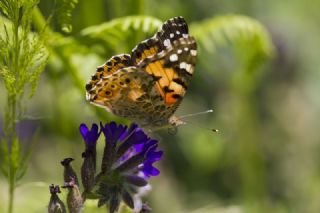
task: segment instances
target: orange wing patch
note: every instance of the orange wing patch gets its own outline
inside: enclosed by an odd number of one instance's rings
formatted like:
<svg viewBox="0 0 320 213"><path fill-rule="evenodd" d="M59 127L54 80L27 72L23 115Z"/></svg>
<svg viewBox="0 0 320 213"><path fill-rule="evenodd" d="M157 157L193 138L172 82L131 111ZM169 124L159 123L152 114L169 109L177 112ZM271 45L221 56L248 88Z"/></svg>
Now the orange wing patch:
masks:
<svg viewBox="0 0 320 213"><path fill-rule="evenodd" d="M178 84L172 80L179 77L178 76L174 68L168 68L164 67L164 60L159 60L161 61L156 61L148 64L145 68L147 72L155 77L156 85L157 89L164 100L166 104L170 105L176 103L178 99L184 95L185 91L185 90L182 85Z"/></svg>
<svg viewBox="0 0 320 213"><path fill-rule="evenodd" d="M155 39L153 37L142 42L135 47L132 51L131 56L133 60L134 63L137 64L139 63L148 57L151 57L156 55L159 52L158 41Z"/></svg>
<svg viewBox="0 0 320 213"><path fill-rule="evenodd" d="M140 61L141 61L148 57L156 55L158 52L157 53L157 48L155 47L150 47L150 49L147 49L143 51L142 56Z"/></svg>

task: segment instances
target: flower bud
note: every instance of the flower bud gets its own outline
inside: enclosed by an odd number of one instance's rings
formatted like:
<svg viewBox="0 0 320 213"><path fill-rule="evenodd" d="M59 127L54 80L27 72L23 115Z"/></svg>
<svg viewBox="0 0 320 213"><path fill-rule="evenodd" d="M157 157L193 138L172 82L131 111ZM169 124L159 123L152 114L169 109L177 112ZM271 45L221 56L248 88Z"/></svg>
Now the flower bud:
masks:
<svg viewBox="0 0 320 213"><path fill-rule="evenodd" d="M48 213L66 213L66 210L65 205L60 199L57 194L61 192L59 187L58 185L54 186L53 184L49 186L49 188L51 195L48 207Z"/></svg>
<svg viewBox="0 0 320 213"><path fill-rule="evenodd" d="M90 130L86 125L87 124L81 124L79 128L81 134L84 140L85 144L85 150L82 155L84 159L81 169L81 177L82 183L84 187L84 195L85 195L91 191L93 186L94 186L95 181L96 165L96 144L98 139L100 135L97 124L92 124L92 126Z"/></svg>
<svg viewBox="0 0 320 213"><path fill-rule="evenodd" d="M68 208L70 213L80 213L82 209L83 205L83 199L79 188L78 185L76 185L74 180L65 183L63 187L64 188L68 188L67 201Z"/></svg>
<svg viewBox="0 0 320 213"><path fill-rule="evenodd" d="M80 186L79 185L79 184L77 176L70 163L75 159L71 158L65 158L61 163L64 167L64 182L69 182L74 181L76 185Z"/></svg>

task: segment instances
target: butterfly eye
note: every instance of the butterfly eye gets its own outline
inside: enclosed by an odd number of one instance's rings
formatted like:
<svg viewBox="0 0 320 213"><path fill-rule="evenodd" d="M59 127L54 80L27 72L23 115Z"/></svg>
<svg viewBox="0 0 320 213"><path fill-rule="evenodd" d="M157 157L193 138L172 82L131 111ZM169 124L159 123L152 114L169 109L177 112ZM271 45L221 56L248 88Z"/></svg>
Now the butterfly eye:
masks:
<svg viewBox="0 0 320 213"><path fill-rule="evenodd" d="M108 90L106 92L105 90L105 95L108 97L112 96L112 92Z"/></svg>

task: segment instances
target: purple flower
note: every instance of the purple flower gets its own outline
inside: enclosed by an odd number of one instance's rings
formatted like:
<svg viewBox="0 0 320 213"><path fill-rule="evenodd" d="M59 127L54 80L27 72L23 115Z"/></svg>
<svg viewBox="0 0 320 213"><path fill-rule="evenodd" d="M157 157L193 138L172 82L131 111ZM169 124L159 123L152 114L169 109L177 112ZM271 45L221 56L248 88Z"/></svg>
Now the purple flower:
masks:
<svg viewBox="0 0 320 213"><path fill-rule="evenodd" d="M81 179L86 193L90 191L94 185L94 181L96 170L96 144L101 132L99 131L98 126L97 124L92 124L91 130L90 131L86 125L87 124L81 124L79 128L81 134L85 142L85 151L81 154L84 159L81 169Z"/></svg>
<svg viewBox="0 0 320 213"><path fill-rule="evenodd" d="M79 129L85 143L85 151L82 153L83 161L81 168L81 180L84 191L81 193L76 173L70 164L74 158L65 158L61 163L64 167L64 180L65 184L63 188L68 188L67 204L70 212L80 212L86 199L98 199L98 207L107 205L109 209L109 213L114 213L119 209L120 203L124 203L135 212L147 212L151 211L150 207L146 204L142 202L142 197L152 189L148 182L150 177L159 175L160 171L152 165L162 158L163 152L158 150L158 141L150 138L144 131L135 124L127 126L111 122L104 124L100 123L100 127L96 124L92 124L91 129L88 128L86 124L81 124ZM103 133L105 140L105 145L103 153L100 172L96 167L97 156L96 145L101 133ZM62 208L56 193L61 193L58 187L52 185L50 188L52 194L49 206L48 211L55 212L56 206Z"/></svg>
<svg viewBox="0 0 320 213"><path fill-rule="evenodd" d="M152 176L156 176L161 172L152 165L161 159L163 152L157 150L159 142L148 137L144 131L135 124L133 124L129 127L122 125L118 125L114 122L111 122L104 125L100 123L101 131L105 137L105 147L101 167L101 171L96 179L99 186L95 193L100 197L97 205L101 206L108 203L109 208L109 212L114 213L118 208L121 200L125 202L130 208L135 209L138 207L141 202L141 198L136 193L141 189L150 187L147 180Z"/></svg>
<svg viewBox="0 0 320 213"><path fill-rule="evenodd" d="M141 143L135 144L121 157L120 162L121 163L122 163L126 161L131 157L135 155L139 155L144 157L144 161L138 166L139 168L138 170L143 172L144 176L146 177L155 176L159 175L160 171L154 167L153 168L153 163L160 160L164 152L160 151L156 151L156 150L158 146L158 142L155 140L151 139L147 139L146 143Z"/></svg>
<svg viewBox="0 0 320 213"><path fill-rule="evenodd" d="M85 142L87 148L95 147L96 145L96 143L100 135L100 132L98 130L98 125L93 123L90 131L86 125L82 123L79 128L81 134Z"/></svg>
<svg viewBox="0 0 320 213"><path fill-rule="evenodd" d="M109 161L113 161L111 165L110 162L104 162L109 165L109 168L105 168L101 169L105 172L111 168L121 168L125 164L135 159L138 160L139 158L142 162L137 165L127 169L137 172L142 171L146 177L155 176L159 175L159 170L152 166L153 163L160 160L162 156L163 152L161 151L156 151L158 145L158 141L149 138L144 132L144 131L135 124L132 124L127 130L127 127L122 125L118 125L114 122L110 122L112 123L107 123L104 127L101 123L101 130L105 136L106 145L107 149L104 154L106 156L105 161ZM110 155L114 155L114 159L110 159Z"/></svg>

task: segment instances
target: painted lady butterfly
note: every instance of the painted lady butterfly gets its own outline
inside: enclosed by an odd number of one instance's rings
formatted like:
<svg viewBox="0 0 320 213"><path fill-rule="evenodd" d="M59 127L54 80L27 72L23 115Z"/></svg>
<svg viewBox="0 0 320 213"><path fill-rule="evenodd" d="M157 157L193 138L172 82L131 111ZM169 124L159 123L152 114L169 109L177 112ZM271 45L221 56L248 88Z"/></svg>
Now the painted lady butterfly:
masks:
<svg viewBox="0 0 320 213"><path fill-rule="evenodd" d="M176 126L183 123L173 114L177 109L185 94L189 83L193 74L196 61L197 51L197 47L195 39L188 34L188 27L183 17L175 17L165 22L162 27L153 37L141 42L132 50L131 55L127 54L123 54L114 56L104 64L97 69L90 82L86 85L87 95L87 100L94 104L105 108L118 116L129 119L137 123L143 127L153 128L151 129L167 126Z"/></svg>

